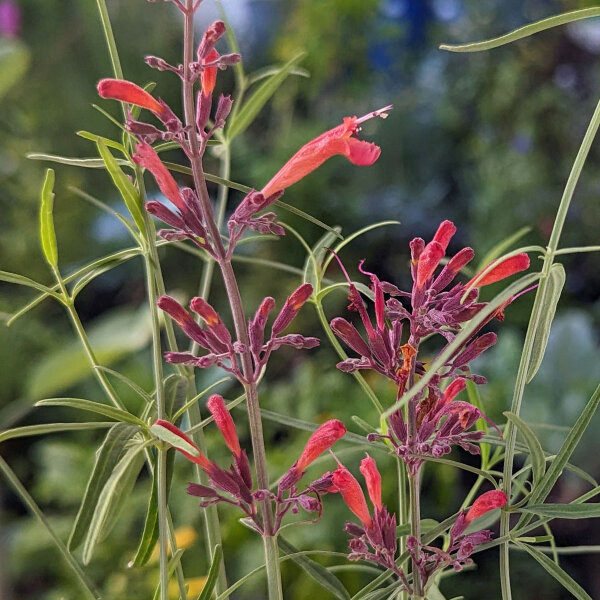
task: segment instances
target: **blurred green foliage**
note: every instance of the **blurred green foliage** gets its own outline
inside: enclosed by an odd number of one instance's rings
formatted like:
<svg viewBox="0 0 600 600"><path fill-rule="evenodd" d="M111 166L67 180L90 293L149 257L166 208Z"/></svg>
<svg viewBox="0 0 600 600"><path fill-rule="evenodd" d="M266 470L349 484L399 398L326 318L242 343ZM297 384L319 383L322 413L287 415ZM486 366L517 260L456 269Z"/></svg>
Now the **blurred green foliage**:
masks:
<svg viewBox="0 0 600 600"><path fill-rule="evenodd" d="M593 1L504 1L392 2L381 0L298 0L248 3L250 18L263 18L272 24L263 43L249 47L242 34L240 42L248 70L288 59L302 48L309 53L303 63L311 78L290 78L233 150L232 179L259 188L299 146L349 114L359 114L393 102L396 108L385 123L366 123L362 136L382 146L382 158L370 169L357 169L335 159L287 192L284 200L347 232L379 219L399 219L402 225L377 230L343 250L343 260L352 272L360 257L387 279L402 286L408 282L407 242L415 236L429 237L443 218L452 218L459 227L455 248L471 243L480 257L497 242L525 224L534 227L525 242L545 244L566 177L600 89L598 47L585 41L599 29L560 28L496 51L471 56L443 54L437 44L482 39L555 12L595 5ZM94 109L96 80L111 73L94 2L22 0L23 28L19 41L0 40L0 244L1 268L50 282L37 240L38 197L44 165L25 159L25 153L38 151L75 156L95 156L95 145L73 134L80 129L115 137L119 132ZM101 400L101 391L80 367L70 326L60 307L47 301L7 328L0 328L0 412L3 426L78 419L72 411L52 407L26 412L41 395L61 394ZM570 424L598 379L598 332L600 273L596 254L565 257L567 283L544 363L525 400L526 418L544 425ZM315 422L342 415L374 420L369 404L351 377L334 370L336 358L326 342L310 355L284 351L273 363L261 390L263 407ZM65 539L80 501L101 431L4 442L1 451L50 517L58 533ZM77 598L78 591L41 528L26 515L17 498L3 488L0 598ZM57 166L55 213L61 263L66 274L94 258L128 245L125 232L69 190L73 185L119 208L109 180L105 173ZM146 334L131 324L144 298L142 263L134 259L96 280L78 299L77 309L91 332L98 323L118 328L128 355L113 346L104 358L148 391L152 386ZM135 82L158 81L157 93L178 108L178 89L170 75L148 70L141 56L153 53L177 64L181 34L177 15L169 4L128 0L108 2L125 73ZM151 598L157 573L156 563L137 571L128 569L140 533L150 482L144 477L135 488L117 525L88 568L108 598ZM530 301L526 296L508 310L498 345L481 359L481 370L491 381L481 394L491 417L498 419L507 410ZM600 229L598 147L592 150L565 231L563 245L597 244ZM182 558L187 574L200 577L208 570L197 504L182 492L192 471L179 460L170 501L178 525L196 527L199 537ZM424 514L443 518L459 506L471 476L435 465L426 470ZM225 555L231 581L261 563L260 540L237 522L235 512L223 509ZM327 498L325 519L316 527L290 529L289 540L297 546L345 551L343 524L348 516L339 498ZM293 276L240 263L238 269L248 311L268 293L281 301L298 282ZM443 582L449 597L462 593L467 600L500 596L494 552L481 559L479 572ZM189 298L197 292L202 265L192 257L173 248L162 252L167 289ZM301 449L307 435L273 423L265 423L272 480L287 470ZM515 599L564 597L551 581L526 558L515 562ZM305 252L290 235L279 241L242 246L241 251L302 267ZM301 599L323 594L290 563L284 563L285 598ZM565 560L564 565L593 595L600 596L600 581L589 558ZM28 290L0 284L0 314L12 314L32 297ZM580 449L577 463L600 476L600 466L592 435ZM558 544L586 542L600 533L594 524L584 532L557 528ZM385 500L395 499L393 463L381 456ZM318 229L282 211L281 215L313 242L322 234ZM298 320L299 331L323 337L308 306ZM238 598L262 598L262 582L256 577L240 591ZM561 442L560 429L535 429L549 448ZM329 318L346 310L341 294L325 304ZM350 591L367 580L368 575L339 573ZM373 378L371 382L385 403L392 400L393 391ZM235 413L244 444L250 446L243 409ZM556 491L565 502L579 491L575 482ZM217 459L223 448L209 427L208 444ZM128 389L115 383L128 406L140 401ZM225 91L233 84L229 72L218 83ZM224 292L216 283L212 292L217 306ZM339 452L352 467L361 458ZM200 386L208 384L206 373L198 375ZM116 107L101 105L120 119ZM225 384L221 393L236 393Z"/></svg>

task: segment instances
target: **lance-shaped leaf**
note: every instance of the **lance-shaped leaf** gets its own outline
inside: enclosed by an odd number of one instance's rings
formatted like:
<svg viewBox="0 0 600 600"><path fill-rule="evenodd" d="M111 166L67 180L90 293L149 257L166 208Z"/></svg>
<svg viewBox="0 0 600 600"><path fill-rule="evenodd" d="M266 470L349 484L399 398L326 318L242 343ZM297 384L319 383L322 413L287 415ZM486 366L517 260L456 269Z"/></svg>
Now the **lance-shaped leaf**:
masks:
<svg viewBox="0 0 600 600"><path fill-rule="evenodd" d="M41 192L40 219L40 237L43 253L46 260L52 267L56 267L58 263L58 255L56 238L53 219L53 209L54 195L53 190L55 178L54 170L47 169Z"/></svg>
<svg viewBox="0 0 600 600"><path fill-rule="evenodd" d="M94 466L86 487L86 490L72 529L68 543L69 550L73 551L81 544L89 528L94 511L95 512L100 493L117 464L127 444L137 430L135 426L118 423L109 430L102 444L97 451Z"/></svg>
<svg viewBox="0 0 600 600"><path fill-rule="evenodd" d="M107 170L113 182L119 191L127 208L141 232L145 232L145 224L142 210L140 197L135 187L122 170L114 157L102 140L98 140L97 143L98 150L105 164Z"/></svg>
<svg viewBox="0 0 600 600"><path fill-rule="evenodd" d="M512 422L523 436L530 452L531 463L533 472L533 487L539 484L545 473L545 459L542 447L537 437L531 428L521 418L514 414L508 411L503 413L508 420Z"/></svg>
<svg viewBox="0 0 600 600"><path fill-rule="evenodd" d="M91 522L86 535L83 552L83 564L89 564L96 546L106 533L106 524L114 510L114 502L125 497L124 490L131 479L135 481L144 461L142 450L153 442L147 441L131 447L118 462L98 497L97 508L93 513Z"/></svg>
<svg viewBox="0 0 600 600"><path fill-rule="evenodd" d="M223 556L222 547L217 544L214 548L211 564L204 586L200 595L197 600L210 600L212 593L217 581Z"/></svg>
<svg viewBox="0 0 600 600"><path fill-rule="evenodd" d="M531 382L541 365L547 345L550 333L552 323L565 281L566 276L564 267L561 264L557 263L552 265L547 279L540 285L544 288L539 292L542 294L541 303L541 317L535 332L532 351L528 367L526 383Z"/></svg>
<svg viewBox="0 0 600 600"><path fill-rule="evenodd" d="M296 66L304 57L307 54L303 52L298 54L280 68L281 69L269 78L264 81L247 101L242 106L237 114L233 114L230 118L229 126L226 131L226 136L230 141L243 132L252 122L266 103L271 97Z"/></svg>

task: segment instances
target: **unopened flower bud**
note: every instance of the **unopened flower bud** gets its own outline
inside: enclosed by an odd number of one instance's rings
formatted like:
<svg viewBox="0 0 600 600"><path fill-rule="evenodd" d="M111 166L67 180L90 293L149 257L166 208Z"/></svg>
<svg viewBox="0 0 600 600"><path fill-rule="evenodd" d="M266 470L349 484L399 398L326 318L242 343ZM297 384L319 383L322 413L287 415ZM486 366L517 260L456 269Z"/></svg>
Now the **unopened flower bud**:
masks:
<svg viewBox="0 0 600 600"><path fill-rule="evenodd" d="M476 287L480 287L494 283L526 269L529 268L530 262L529 258L526 253L522 253L503 260L499 259L496 262L494 267L478 280L479 274L470 280L467 284L467 286L475 285Z"/></svg>
<svg viewBox="0 0 600 600"><path fill-rule="evenodd" d="M360 471L364 477L366 482L367 488L371 501L375 507L381 510L382 509L381 484L381 476L374 460L367 453L366 458L362 459L360 467Z"/></svg>
<svg viewBox="0 0 600 600"><path fill-rule="evenodd" d="M287 299L284 306L275 320L272 327L272 334L275 336L281 332L290 324L306 301L309 299L313 292L313 288L311 284L305 283L295 290Z"/></svg>
<svg viewBox="0 0 600 600"><path fill-rule="evenodd" d="M490 511L505 506L508 501L507 496L500 490L492 490L483 494L477 498L467 513L465 519L467 523L468 523Z"/></svg>
<svg viewBox="0 0 600 600"><path fill-rule="evenodd" d="M356 515L366 529L371 529L372 521L361 486L349 471L344 466L340 466L333 474L333 485L337 487L349 509Z"/></svg>
<svg viewBox="0 0 600 600"><path fill-rule="evenodd" d="M226 406L222 396L214 393L207 402L207 406L229 449L236 456L241 455L241 449L234 422Z"/></svg>
<svg viewBox="0 0 600 600"><path fill-rule="evenodd" d="M210 54L219 38L225 33L226 29L225 23L222 21L216 21L209 26L205 32L197 50L197 58L201 63Z"/></svg>
<svg viewBox="0 0 600 600"><path fill-rule="evenodd" d="M220 128L224 127L227 118L231 110L232 104L232 99L230 95L225 95L221 94L218 103L215 115L215 121L214 128Z"/></svg>

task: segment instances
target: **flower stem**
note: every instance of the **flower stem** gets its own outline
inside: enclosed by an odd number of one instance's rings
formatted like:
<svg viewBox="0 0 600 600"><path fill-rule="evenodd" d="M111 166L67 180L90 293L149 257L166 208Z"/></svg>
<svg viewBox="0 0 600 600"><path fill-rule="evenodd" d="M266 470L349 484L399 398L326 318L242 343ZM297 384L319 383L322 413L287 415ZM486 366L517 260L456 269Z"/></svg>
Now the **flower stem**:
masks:
<svg viewBox="0 0 600 600"><path fill-rule="evenodd" d="M409 486L411 534L418 541L414 550L414 556L412 573L413 577L413 589L414 593L412 597L415 600L419 600L423 595L423 590L421 576L419 569L416 563L420 557L421 536L420 513L420 471L413 475L409 471L408 478Z"/></svg>
<svg viewBox="0 0 600 600"><path fill-rule="evenodd" d="M202 166L202 160L196 132L193 83L190 76L190 65L193 59L194 33L194 0L186 0L186 6L184 32L184 56L183 101L186 125L189 129L188 140L191 155L190 159L196 192L201 203L204 217L228 296L236 334L239 341L245 348L249 348L249 339L241 296L231 261L227 258L208 192ZM259 489L269 489L269 484L260 410L256 382L244 384L255 467ZM264 544L268 578L270 600L282 599L278 552L273 530L273 516L270 502L266 500L261 503L263 527L265 534ZM251 380L253 373L252 359L248 350L241 354L242 371L246 380Z"/></svg>

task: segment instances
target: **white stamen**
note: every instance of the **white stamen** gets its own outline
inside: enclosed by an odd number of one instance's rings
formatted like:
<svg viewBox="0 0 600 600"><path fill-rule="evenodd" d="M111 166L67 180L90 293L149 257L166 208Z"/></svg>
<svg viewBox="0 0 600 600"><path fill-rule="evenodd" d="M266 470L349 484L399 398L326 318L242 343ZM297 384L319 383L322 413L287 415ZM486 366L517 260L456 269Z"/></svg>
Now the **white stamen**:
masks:
<svg viewBox="0 0 600 600"><path fill-rule="evenodd" d="M388 111L393 110L393 105L389 105L382 108L371 112L361 117L356 120L356 124L358 124L375 117L379 117L383 119L388 118Z"/></svg>

